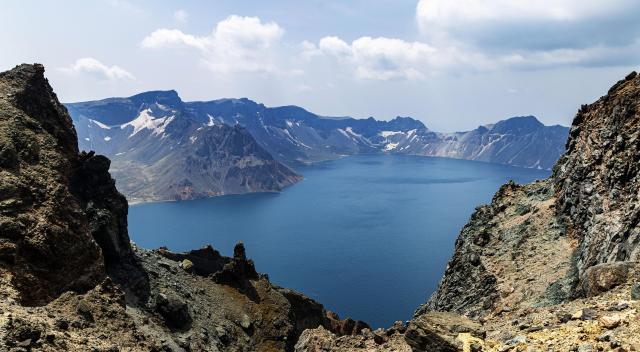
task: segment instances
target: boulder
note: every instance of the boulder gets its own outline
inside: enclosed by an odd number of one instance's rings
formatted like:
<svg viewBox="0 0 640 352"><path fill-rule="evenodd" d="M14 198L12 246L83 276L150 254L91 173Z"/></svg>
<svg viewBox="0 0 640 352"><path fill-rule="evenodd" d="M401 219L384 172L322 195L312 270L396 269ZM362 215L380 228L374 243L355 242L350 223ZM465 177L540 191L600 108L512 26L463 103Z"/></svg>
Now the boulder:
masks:
<svg viewBox="0 0 640 352"><path fill-rule="evenodd" d="M584 274L581 281L584 294L588 297L595 296L607 291L621 284L626 282L628 277L631 266L631 264L627 262L616 262L612 263L604 263L593 266L587 269Z"/></svg>
<svg viewBox="0 0 640 352"><path fill-rule="evenodd" d="M631 299L636 300L640 300L640 283L636 283L632 286L631 291Z"/></svg>
<svg viewBox="0 0 640 352"><path fill-rule="evenodd" d="M188 272L192 272L193 270L194 265L193 262L188 259L184 259L180 264L180 267L184 270Z"/></svg>
<svg viewBox="0 0 640 352"><path fill-rule="evenodd" d="M222 270L225 264L229 263L231 259L227 257L224 257L210 245L207 245L199 249L181 253L170 252L166 247L159 248L156 252L166 258L175 261L180 262L182 268L198 275L206 277ZM185 268L189 266L191 268Z"/></svg>
<svg viewBox="0 0 640 352"><path fill-rule="evenodd" d="M20 347L25 348L28 350L41 338L42 332L42 328L30 322L25 321L21 319L16 319L9 322L6 328L7 332L4 336L4 343L10 347Z"/></svg>
<svg viewBox="0 0 640 352"><path fill-rule="evenodd" d="M621 316L616 314L617 315L606 316L600 317L598 320L599 325L606 329L614 329L620 325L624 320Z"/></svg>
<svg viewBox="0 0 640 352"><path fill-rule="evenodd" d="M572 314L571 319L574 320L582 320L584 321L589 320L593 320L597 317L597 313L598 312L593 309L589 308L584 308L578 310Z"/></svg>
<svg viewBox="0 0 640 352"><path fill-rule="evenodd" d="M416 352L422 351L427 352L433 351L452 352L461 351L463 346L461 341L457 339L458 335L462 333L467 333L476 338L485 338L485 332L480 324L458 314L446 312L430 312L416 317L409 322L405 335L405 340L412 348Z"/></svg>
<svg viewBox="0 0 640 352"><path fill-rule="evenodd" d="M365 329L371 330L369 325L363 321L355 320L348 318L341 320L337 314L329 311L327 314L328 326L330 330L334 333L339 336L350 335L357 335L361 333Z"/></svg>
<svg viewBox="0 0 640 352"><path fill-rule="evenodd" d="M167 326L173 329L183 330L189 327L192 321L187 304L174 295L166 295L161 293L156 295L156 312L162 316Z"/></svg>
<svg viewBox="0 0 640 352"><path fill-rule="evenodd" d="M244 246L241 241L234 247L234 256L231 261L225 264L221 270L213 274L212 279L217 283L231 286L242 289L250 288L248 281L251 280L257 280L259 276L255 268L253 260L246 258Z"/></svg>

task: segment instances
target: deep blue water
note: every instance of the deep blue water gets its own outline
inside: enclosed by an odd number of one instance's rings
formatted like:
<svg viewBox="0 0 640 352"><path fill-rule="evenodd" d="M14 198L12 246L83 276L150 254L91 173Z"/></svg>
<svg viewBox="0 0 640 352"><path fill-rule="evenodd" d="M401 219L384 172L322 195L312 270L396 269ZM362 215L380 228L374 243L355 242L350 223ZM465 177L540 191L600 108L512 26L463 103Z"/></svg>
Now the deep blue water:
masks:
<svg viewBox="0 0 640 352"><path fill-rule="evenodd" d="M500 185L511 179L521 183L547 177L549 172L470 161L412 156L371 155L349 157L298 169L306 179L278 194L258 194L220 197L196 201L157 203L132 206L129 213L129 232L133 241L145 248L164 246L176 251L185 251L210 243L224 255L231 255L234 243L244 240L248 256L254 259L259 272L268 273L272 282L300 291L317 300L341 316L364 320L374 327L389 326L396 320L408 320L419 304L424 303L435 288L451 255L456 237L476 206L488 202Z"/></svg>

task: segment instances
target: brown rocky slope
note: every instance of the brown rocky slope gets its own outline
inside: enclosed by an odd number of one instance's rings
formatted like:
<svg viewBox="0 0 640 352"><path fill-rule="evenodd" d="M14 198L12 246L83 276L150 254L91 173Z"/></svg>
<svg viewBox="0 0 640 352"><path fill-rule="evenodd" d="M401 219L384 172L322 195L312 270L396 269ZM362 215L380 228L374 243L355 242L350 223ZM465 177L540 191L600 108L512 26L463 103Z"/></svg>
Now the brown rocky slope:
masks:
<svg viewBox="0 0 640 352"><path fill-rule="evenodd" d="M76 134L66 109L60 104L44 76L44 68L37 64L19 66L0 75L0 351L290 351L304 329L321 326L339 335L355 333L366 327L365 323L339 319L320 304L298 293L271 284L266 276L257 273L251 260L247 259L242 245L237 245L233 258L224 257L210 247L186 253L172 253L166 250L146 251L132 247L127 230L127 201L117 190L109 172L109 159L92 153L78 153Z"/></svg>

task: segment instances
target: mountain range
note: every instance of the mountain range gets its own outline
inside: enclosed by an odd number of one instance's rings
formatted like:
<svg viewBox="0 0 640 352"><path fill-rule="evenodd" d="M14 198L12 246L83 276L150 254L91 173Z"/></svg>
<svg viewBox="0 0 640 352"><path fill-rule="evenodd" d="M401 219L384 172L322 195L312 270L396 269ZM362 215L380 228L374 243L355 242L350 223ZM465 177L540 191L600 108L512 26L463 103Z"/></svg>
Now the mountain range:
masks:
<svg viewBox="0 0 640 352"><path fill-rule="evenodd" d="M532 116L514 117L465 132L443 133L431 131L421 121L408 117L397 117L389 121L343 117L323 117L296 106L268 107L245 98L190 102L184 102L174 90L146 92L129 97L65 104L75 124L81 150L94 150L113 159L112 171L121 191L133 202L154 200L189 199L215 195L261 191L277 191L302 179L293 169L300 165L362 153L386 153L455 158L497 163L529 168L550 169L563 152L569 129L559 125L545 126Z"/></svg>
<svg viewBox="0 0 640 352"><path fill-rule="evenodd" d="M198 122L175 94L155 94L145 93L126 99L109 99L100 102L68 105L68 109L75 116L74 123L80 139L79 147L84 150L94 150L113 159L112 171L118 182L119 189L133 202L193 199L225 194L235 194L253 192L275 192L300 180L301 176L275 159L259 145L247 130L239 125L215 124L203 124Z"/></svg>

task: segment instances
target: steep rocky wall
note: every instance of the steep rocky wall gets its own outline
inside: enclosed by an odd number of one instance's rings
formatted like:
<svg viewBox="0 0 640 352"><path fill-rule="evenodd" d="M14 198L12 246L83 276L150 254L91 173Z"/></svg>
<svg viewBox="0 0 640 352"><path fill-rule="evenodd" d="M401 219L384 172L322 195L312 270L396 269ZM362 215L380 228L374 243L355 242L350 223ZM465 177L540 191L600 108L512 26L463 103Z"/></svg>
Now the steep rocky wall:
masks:
<svg viewBox="0 0 640 352"><path fill-rule="evenodd" d="M427 303L417 311L418 315L430 310L454 311L473 316L482 316L497 309L556 302L581 295L587 269L597 264L618 261L638 261L640 257L640 232L638 228L640 209L638 205L640 158L640 78L636 73L632 73L612 87L607 94L591 105L583 105L574 119L565 153L558 162L550 179L540 182L522 186L507 184L498 191L490 205L478 208L459 236L454 253L439 287Z"/></svg>
<svg viewBox="0 0 640 352"><path fill-rule="evenodd" d="M90 154L78 154L76 134L67 111L59 102L44 76L43 65L19 65L10 71L0 73L0 270L9 274L18 299L24 304L33 305L45 304L66 290L85 291L92 288L104 278L107 272L117 274L125 265L128 275L114 275L126 279L126 285L133 281L141 294L145 289L145 281L133 258L126 228L127 203L117 191L108 171L108 159Z"/></svg>
<svg viewBox="0 0 640 352"><path fill-rule="evenodd" d="M574 119L567 145L567 151L561 158L554 169L553 180L556 186L558 212L565 220L569 226L569 235L578 239L579 245L576 255L576 265L581 276L587 268L600 263L618 261L636 261L640 259L640 230L637 225L640 220L640 206L638 202L640 187L639 169L640 165L640 77L634 72L613 86L608 93L593 104L582 106Z"/></svg>
<svg viewBox="0 0 640 352"><path fill-rule="evenodd" d="M517 185L512 182L503 185L489 204L478 208L457 239L454 254L437 289L425 305L421 306L415 313L416 318L429 311L451 311L474 317L481 317L496 311L513 309L519 306L531 307L542 304L557 302L569 296L574 284L569 278L572 268L571 255L574 245L564 234L564 228L555 215L553 184L547 179L526 185Z"/></svg>

